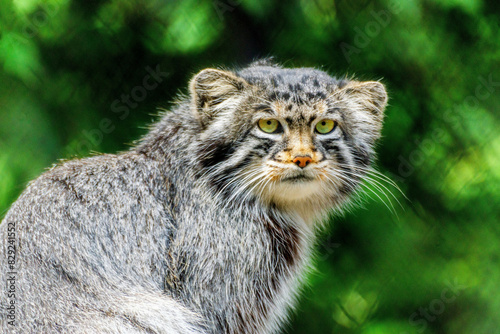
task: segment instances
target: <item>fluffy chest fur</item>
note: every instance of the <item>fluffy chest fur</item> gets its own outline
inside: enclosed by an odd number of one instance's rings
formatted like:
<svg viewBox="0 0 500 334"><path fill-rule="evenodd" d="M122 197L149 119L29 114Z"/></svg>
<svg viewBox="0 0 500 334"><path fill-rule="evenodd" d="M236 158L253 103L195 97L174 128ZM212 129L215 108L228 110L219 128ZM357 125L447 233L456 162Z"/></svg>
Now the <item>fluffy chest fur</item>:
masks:
<svg viewBox="0 0 500 334"><path fill-rule="evenodd" d="M212 206L204 207L205 201L199 204L204 213L201 217L195 212L192 216L188 214L183 218L204 227L196 228L179 228L169 252L170 263L167 277L168 289L174 292L174 297L187 301L192 308L203 314L209 320L217 333L268 333L275 332L286 317L287 312L291 307L297 292L298 282L306 265L310 249L311 232L306 230L295 221L279 212L265 211L254 203L243 208Z"/></svg>

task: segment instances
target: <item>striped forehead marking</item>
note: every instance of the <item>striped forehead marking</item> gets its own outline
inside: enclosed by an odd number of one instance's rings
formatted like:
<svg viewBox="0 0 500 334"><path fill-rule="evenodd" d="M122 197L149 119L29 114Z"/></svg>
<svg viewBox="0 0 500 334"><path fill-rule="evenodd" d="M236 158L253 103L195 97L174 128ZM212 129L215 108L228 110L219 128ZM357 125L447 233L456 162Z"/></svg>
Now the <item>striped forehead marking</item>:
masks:
<svg viewBox="0 0 500 334"><path fill-rule="evenodd" d="M296 123L300 123L310 125L314 119L320 117L325 114L328 110L327 104L323 101L319 101L310 106L308 105L296 105L286 102L277 100L271 103L271 109L275 112L277 116L286 120L290 124Z"/></svg>

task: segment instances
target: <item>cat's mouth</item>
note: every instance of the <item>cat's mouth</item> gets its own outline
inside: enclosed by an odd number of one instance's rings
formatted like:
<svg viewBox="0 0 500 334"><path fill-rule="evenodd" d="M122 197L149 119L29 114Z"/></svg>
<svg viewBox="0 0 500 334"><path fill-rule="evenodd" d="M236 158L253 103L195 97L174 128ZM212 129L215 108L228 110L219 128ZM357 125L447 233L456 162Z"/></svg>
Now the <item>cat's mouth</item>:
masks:
<svg viewBox="0 0 500 334"><path fill-rule="evenodd" d="M314 180L314 178L310 176L303 174L297 174L299 175L295 175L283 178L282 181L285 182L296 183L305 182L309 182Z"/></svg>

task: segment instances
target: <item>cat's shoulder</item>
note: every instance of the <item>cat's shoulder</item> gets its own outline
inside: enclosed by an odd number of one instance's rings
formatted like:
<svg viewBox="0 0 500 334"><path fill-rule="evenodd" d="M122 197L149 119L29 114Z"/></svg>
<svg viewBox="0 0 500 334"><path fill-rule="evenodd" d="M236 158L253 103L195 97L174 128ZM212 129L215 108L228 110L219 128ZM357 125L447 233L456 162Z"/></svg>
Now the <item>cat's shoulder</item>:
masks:
<svg viewBox="0 0 500 334"><path fill-rule="evenodd" d="M37 178L29 183L27 187L14 204L12 208L19 207L29 208L29 212L59 210L64 207L69 208L98 208L108 204L113 209L114 204L136 201L142 197L150 196L155 183L163 182L152 167L156 162L139 154L126 153L122 154L102 154L80 159L65 160L55 164Z"/></svg>

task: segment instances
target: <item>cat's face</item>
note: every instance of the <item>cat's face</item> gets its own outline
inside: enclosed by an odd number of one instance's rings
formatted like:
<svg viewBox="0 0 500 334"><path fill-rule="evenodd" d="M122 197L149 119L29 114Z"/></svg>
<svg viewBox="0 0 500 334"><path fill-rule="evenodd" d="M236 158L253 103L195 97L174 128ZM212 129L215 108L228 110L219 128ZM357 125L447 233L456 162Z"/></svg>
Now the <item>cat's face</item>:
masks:
<svg viewBox="0 0 500 334"><path fill-rule="evenodd" d="M320 71L309 69L286 69L266 66L247 68L235 74L214 70L203 70L192 82L192 92L201 128L199 147L201 163L204 171L219 194L227 200L240 200L254 198L281 206L291 206L306 202L322 206L333 207L341 205L357 187L373 157L373 144L379 137L387 97L383 85L377 82L360 82L337 80Z"/></svg>

